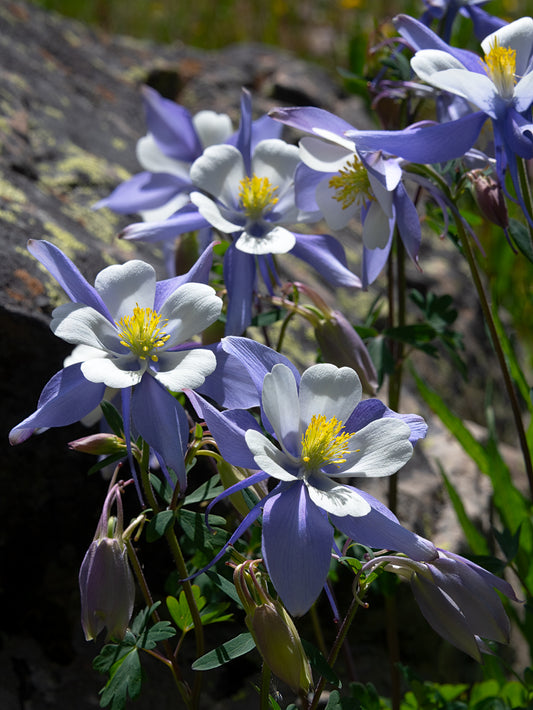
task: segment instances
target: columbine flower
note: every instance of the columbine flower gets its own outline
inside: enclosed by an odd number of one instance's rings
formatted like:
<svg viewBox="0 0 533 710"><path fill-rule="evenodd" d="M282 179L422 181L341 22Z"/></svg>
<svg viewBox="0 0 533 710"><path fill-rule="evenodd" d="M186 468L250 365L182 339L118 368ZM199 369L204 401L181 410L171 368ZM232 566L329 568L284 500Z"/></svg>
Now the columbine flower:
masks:
<svg viewBox="0 0 533 710"><path fill-rule="evenodd" d="M219 114L213 111L201 111L192 117L186 108L160 96L154 89L147 86L142 89L148 133L138 141L136 150L137 158L144 171L134 176L120 185L109 196L96 203L95 208L107 207L116 212L126 214L140 213L145 221L156 221L165 219L188 202L188 191L191 186L189 171L191 165L202 153L205 148L214 144L226 142L232 134L232 123L228 114Z"/></svg>
<svg viewBox="0 0 533 710"><path fill-rule="evenodd" d="M81 623L87 641L95 639L103 629L107 627L107 638L119 641L124 637L133 611L135 592L134 579L130 568L125 544L123 538L123 516L119 485L115 483L108 492L94 538L83 560L79 574L79 581L81 601ZM110 513L113 502L117 507L117 515L114 519Z"/></svg>
<svg viewBox="0 0 533 710"><path fill-rule="evenodd" d="M89 346L84 359L67 366L53 377L43 390L36 411L12 430L9 437L12 444L24 441L38 428L61 426L81 420L101 403L107 387L119 389L122 395L125 438L129 446L131 426L156 450L162 465L173 469L184 489L185 477L183 454L188 436L188 422L184 409L169 392L200 386L216 366L215 354L186 341L216 320L220 314L221 302L212 288L202 283L191 283L193 279L206 280L211 262L210 249L204 253L194 268L186 275L157 283L154 268L138 260L108 267L99 273L93 287L85 280L72 262L57 248L45 241L30 240L28 248L58 281L72 301L53 310L51 326L56 335L70 343ZM94 357L96 349L102 357Z"/></svg>
<svg viewBox="0 0 533 710"><path fill-rule="evenodd" d="M288 125L315 134L300 140L300 157L307 168L299 168L296 177L296 194L298 207L308 210L319 208L329 226L334 230L345 228L353 217L361 215L363 227L363 285L366 286L377 278L387 260L396 226L411 258L416 262L421 238L419 219L416 210L403 185L400 161L394 158L385 158L380 151L358 153L357 142L346 137L346 133L355 129L350 124L324 110L310 107L300 108L277 109L269 113L272 117Z"/></svg>
<svg viewBox="0 0 533 710"><path fill-rule="evenodd" d="M212 504L238 490L269 478L278 482L275 488L253 508L227 543L232 544L263 510L263 557L271 579L284 604L292 614L303 614L312 605L326 581L333 543L333 528L328 519L345 534L368 543L406 546L416 559L426 559L434 554L431 545L419 545L418 538L398 525L391 513L370 496L335 480L339 478L387 476L397 471L412 455L412 441L420 437L397 414L383 416L384 404L380 412L361 407L361 383L353 370L326 364L311 366L299 379L291 368L279 363L264 378L262 393L262 419L266 430L273 439L266 437L250 414L236 410L221 414L206 402L195 400L227 461L248 468L261 470L225 491ZM247 347L253 358L256 349L251 345ZM369 517L366 533L364 520ZM404 533L395 536L397 528Z"/></svg>
<svg viewBox="0 0 533 710"><path fill-rule="evenodd" d="M420 124L401 131L349 131L348 136L354 139L361 150L383 150L415 163L436 163L462 157L474 144L485 121L490 117L493 127L497 175L501 184L505 183L504 171L508 168L521 206L530 221L533 217L529 215L522 196L517 171L517 156L526 159L533 157L533 127L528 112L533 102L533 18L524 17L497 30L482 41L484 60L468 51L452 48L421 23L402 14L394 19L397 29L417 51L410 63L419 77L436 87L460 97L481 109L454 121L431 126Z"/></svg>
<svg viewBox="0 0 533 710"><path fill-rule="evenodd" d="M451 552L436 548L435 558L428 561L417 561L399 556L395 557L390 556L376 557L364 566L367 573L376 566L385 565L385 569L409 580L416 600L426 620L441 636L476 660L481 661L481 654L491 652L483 639L505 643L509 641L510 627L508 619L496 589L514 601L518 601L510 584L472 562Z"/></svg>
<svg viewBox="0 0 533 710"><path fill-rule="evenodd" d="M191 193L192 204L187 205L168 219L162 222L129 225L121 236L131 240L154 241L174 239L177 234L206 227L213 227L231 235L232 241L224 256L224 278L228 296L226 335L242 334L252 321L252 302L256 289L257 273L261 274L267 287L272 291L272 278L277 278L272 254L289 252L313 266L334 286L360 287L361 281L347 269L344 248L329 235L298 234L286 228L301 221L317 221L319 212L304 214L294 204L294 172L299 161L296 149L280 140L265 135L271 124L281 130L280 124L266 116L252 124L250 96L244 92L242 103L242 119L237 137L228 145L210 146L191 168L191 177L197 190Z"/></svg>

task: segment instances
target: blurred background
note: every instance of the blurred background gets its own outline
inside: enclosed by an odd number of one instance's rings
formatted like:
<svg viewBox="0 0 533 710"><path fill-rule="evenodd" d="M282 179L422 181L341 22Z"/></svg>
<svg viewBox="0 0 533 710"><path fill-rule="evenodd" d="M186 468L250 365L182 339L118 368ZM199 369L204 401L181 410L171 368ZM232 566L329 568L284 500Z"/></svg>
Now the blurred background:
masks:
<svg viewBox="0 0 533 710"><path fill-rule="evenodd" d="M176 0L94 0L33 0L36 4L96 26L110 33L116 33L168 43L177 41L205 49L217 49L232 43L245 41L267 43L293 51L302 57L320 59L327 66L346 63L351 42L358 38L371 36L379 23L399 13L404 13L419 17L424 7L422 0L265 0ZM485 9L493 14L513 20L524 11L524 2L520 0L489 0ZM465 37L471 36L471 25L465 24ZM437 5L444 0L427 0Z"/></svg>

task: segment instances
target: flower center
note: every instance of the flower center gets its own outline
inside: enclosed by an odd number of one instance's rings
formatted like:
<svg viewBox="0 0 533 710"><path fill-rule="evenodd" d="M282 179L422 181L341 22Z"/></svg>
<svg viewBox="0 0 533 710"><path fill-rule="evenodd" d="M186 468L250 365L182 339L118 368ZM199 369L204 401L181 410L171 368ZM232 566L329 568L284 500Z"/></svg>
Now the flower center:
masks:
<svg viewBox="0 0 533 710"><path fill-rule="evenodd" d="M279 187L273 185L267 177L260 178L254 174L252 177L246 177L240 181L239 199L241 207L249 219L253 220L257 220L266 212L271 210L278 200L275 194Z"/></svg>
<svg viewBox="0 0 533 710"><path fill-rule="evenodd" d="M313 415L305 433L302 438L302 460L309 470L315 470L330 464L340 464L345 462L344 454L350 453L347 447L352 434L341 433L344 425L334 417L328 420L322 415Z"/></svg>
<svg viewBox="0 0 533 710"><path fill-rule="evenodd" d="M132 316L125 316L116 324L120 329L119 334L121 344L129 349L143 361L148 357L154 362L158 362L158 356L152 352L154 349L163 347L165 343L171 336L167 334L159 326L161 319L161 315L149 308L141 309L137 303ZM165 320L160 326L164 326L169 321Z"/></svg>
<svg viewBox="0 0 533 710"><path fill-rule="evenodd" d="M329 187L333 188L335 193L334 198L342 204L342 209L346 209L356 201L358 206L362 206L366 201L375 199L372 190L367 171L358 157L354 155L353 159L346 162L337 175L333 176L328 183Z"/></svg>
<svg viewBox="0 0 533 710"><path fill-rule="evenodd" d="M490 52L484 56L489 75L501 96L507 99L512 98L516 81L516 50L509 48L500 46L496 37L494 43L491 47Z"/></svg>

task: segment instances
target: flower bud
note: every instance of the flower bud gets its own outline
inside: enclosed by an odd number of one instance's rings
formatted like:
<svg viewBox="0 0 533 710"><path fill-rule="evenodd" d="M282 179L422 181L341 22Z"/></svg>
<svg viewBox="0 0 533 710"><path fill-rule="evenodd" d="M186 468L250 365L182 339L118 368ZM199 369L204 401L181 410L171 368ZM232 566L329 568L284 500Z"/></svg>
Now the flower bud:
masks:
<svg viewBox="0 0 533 710"><path fill-rule="evenodd" d="M107 456L119 453L127 454L127 448L124 440L111 433L99 433L97 434L89 435L73 441L68 444L71 449L85 453L99 455Z"/></svg>
<svg viewBox="0 0 533 710"><path fill-rule="evenodd" d="M294 692L301 690L307 692L312 683L311 669L297 630L290 616L280 602L271 598L265 585L254 571L257 561L248 561L236 567L234 574L235 586L246 612L245 620L264 662L277 677L291 687Z"/></svg>
<svg viewBox="0 0 533 710"><path fill-rule="evenodd" d="M339 367L348 366L356 371L360 379L364 392L370 395L374 395L377 389L377 374L365 344L356 331L340 311L335 310L330 312L329 316L315 327L315 336L322 352L324 361L331 363Z"/></svg>
<svg viewBox="0 0 533 710"><path fill-rule="evenodd" d="M133 609L135 590L133 577L128 561L126 549L124 542L116 538L103 537L92 541L80 568L79 579L81 598L81 621L86 640L93 640L107 626L107 637L114 640L121 640L125 635Z"/></svg>
<svg viewBox="0 0 533 710"><path fill-rule="evenodd" d="M487 175L481 170L474 170L469 173L470 180L473 188L474 197L479 208L484 217L501 228L506 229L509 225L507 208L502 187L499 181L494 180L491 176Z"/></svg>
<svg viewBox="0 0 533 710"><path fill-rule="evenodd" d="M85 556L80 569L79 580L81 603L81 622L86 640L94 640L105 626L108 639L121 640L125 634L133 611L135 592L134 579L129 565L126 547L123 537L123 516L119 484L114 484L108 492L94 538ZM115 501L117 506L117 518L110 517L110 508Z"/></svg>
<svg viewBox="0 0 533 710"><path fill-rule="evenodd" d="M311 669L300 639L298 632L289 614L278 601L271 604L261 604L256 607L252 614L247 615L246 620L247 625L265 662L274 674L297 693L300 689L307 691L312 683Z"/></svg>

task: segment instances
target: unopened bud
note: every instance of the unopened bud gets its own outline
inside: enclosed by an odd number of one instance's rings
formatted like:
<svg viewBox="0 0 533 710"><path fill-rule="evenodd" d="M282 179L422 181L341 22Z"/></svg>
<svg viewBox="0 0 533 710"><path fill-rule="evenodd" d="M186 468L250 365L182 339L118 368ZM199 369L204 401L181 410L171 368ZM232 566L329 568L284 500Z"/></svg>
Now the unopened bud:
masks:
<svg viewBox="0 0 533 710"><path fill-rule="evenodd" d="M123 640L133 611L135 592L135 585L128 559L126 545L123 538L123 516L119 485L115 484L108 492L94 538L85 556L80 569L79 580L81 603L81 622L86 640L94 640L103 629L107 628L107 638L115 640ZM117 517L110 516L110 508L116 501Z"/></svg>
<svg viewBox="0 0 533 710"><path fill-rule="evenodd" d="M266 664L277 677L288 685L296 692L300 690L307 691L312 683L311 669L297 630L290 616L279 602L275 601L271 604L261 604L256 607L252 614L246 616L247 625Z"/></svg>
<svg viewBox="0 0 533 710"><path fill-rule="evenodd" d="M320 347L324 361L331 363L339 367L348 366L356 371L360 379L364 392L370 395L374 395L378 384L376 371L365 344L357 332L340 311L330 311L328 318L321 321L315 328L315 335L317 342Z"/></svg>
<svg viewBox="0 0 533 710"><path fill-rule="evenodd" d="M494 179L480 170L472 170L469 175L472 186L475 199L478 206L484 217L501 228L506 229L509 225L508 213L503 190L500 182Z"/></svg>
<svg viewBox="0 0 533 710"><path fill-rule="evenodd" d="M71 449L85 453L97 455L107 456L119 453L126 455L127 448L124 440L116 435L108 433L100 433L89 435L73 441L68 444Z"/></svg>
<svg viewBox="0 0 533 710"><path fill-rule="evenodd" d="M86 640L94 640L106 626L108 638L115 640L123 640L133 610L135 591L133 576L128 561L126 548L124 542L116 538L103 537L92 541L80 568L79 579L81 598L81 621Z"/></svg>
<svg viewBox="0 0 533 710"><path fill-rule="evenodd" d="M247 561L237 567L234 573L234 582L246 613L245 621L254 639L256 646L268 668L281 680L291 687L295 692L302 691L307 692L313 682L310 665L297 630L290 616L280 602L271 598L266 587L254 570L257 561Z"/></svg>

